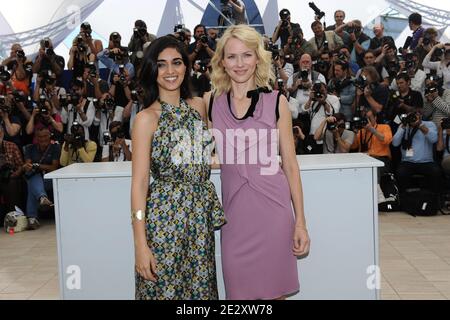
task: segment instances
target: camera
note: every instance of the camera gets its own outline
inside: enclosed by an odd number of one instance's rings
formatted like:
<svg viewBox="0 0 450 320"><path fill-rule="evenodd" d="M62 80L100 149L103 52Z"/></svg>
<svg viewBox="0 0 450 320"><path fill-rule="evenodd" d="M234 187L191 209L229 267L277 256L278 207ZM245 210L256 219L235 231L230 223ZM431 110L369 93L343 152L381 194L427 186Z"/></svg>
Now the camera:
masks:
<svg viewBox="0 0 450 320"><path fill-rule="evenodd" d="M68 103L67 96L61 96L60 95L59 100L60 107L67 107L68 105Z"/></svg>
<svg viewBox="0 0 450 320"><path fill-rule="evenodd" d="M73 94L69 96L70 100L68 99L73 106L78 106L78 105L80 102L81 98L78 94L74 93Z"/></svg>
<svg viewBox="0 0 450 320"><path fill-rule="evenodd" d="M446 130L450 129L450 118L445 118L443 119L442 120L441 125L442 129Z"/></svg>
<svg viewBox="0 0 450 320"><path fill-rule="evenodd" d="M6 97L2 95L0 95L0 110L4 112L4 113L8 113L9 115L10 110L9 106L6 105Z"/></svg>
<svg viewBox="0 0 450 320"><path fill-rule="evenodd" d="M115 101L113 98L109 97L105 99L101 105L102 111L105 112L112 111L115 107L116 106Z"/></svg>
<svg viewBox="0 0 450 320"><path fill-rule="evenodd" d="M11 75L9 71L7 70L5 66L0 66L0 81L2 82L6 82L10 81L11 77Z"/></svg>
<svg viewBox="0 0 450 320"><path fill-rule="evenodd" d="M181 42L185 42L186 40L186 33L184 31L184 26L183 24L179 24L174 27L174 33L179 35L179 39Z"/></svg>
<svg viewBox="0 0 450 320"><path fill-rule="evenodd" d="M15 90L14 90L12 94L13 94L14 100L17 103L23 103L27 102L27 97L24 93L23 91Z"/></svg>
<svg viewBox="0 0 450 320"><path fill-rule="evenodd" d="M282 79L277 79L277 83L279 91L282 91L284 88L284 80Z"/></svg>
<svg viewBox="0 0 450 320"><path fill-rule="evenodd" d="M139 92L135 90L132 90L131 93L131 98L134 103L140 102L139 101Z"/></svg>
<svg viewBox="0 0 450 320"><path fill-rule="evenodd" d="M204 61L198 60L194 63L197 64L200 66L200 73L206 73L208 70L208 64Z"/></svg>
<svg viewBox="0 0 450 320"><path fill-rule="evenodd" d="M431 44L431 36L429 34L425 34L423 37L422 44L423 42L423 45L427 46Z"/></svg>
<svg viewBox="0 0 450 320"><path fill-rule="evenodd" d="M415 113L412 113L408 114L404 114L400 115L400 119L402 124L405 126L411 125L417 122L417 115Z"/></svg>
<svg viewBox="0 0 450 320"><path fill-rule="evenodd" d="M146 36L147 34L147 29L142 27L138 28L134 28L134 37L138 38L142 38Z"/></svg>
<svg viewBox="0 0 450 320"><path fill-rule="evenodd" d="M85 129L77 122L73 122L72 127L71 125L70 132L72 133L64 135L64 139L68 145L74 149L78 149L84 146L84 135L79 132Z"/></svg>
<svg viewBox="0 0 450 320"><path fill-rule="evenodd" d="M96 78L97 76L97 69L95 63L96 62L89 62L88 64L89 70L90 68L89 73L89 77Z"/></svg>
<svg viewBox="0 0 450 320"><path fill-rule="evenodd" d="M303 82L307 81L309 76L309 71L307 70L302 70L300 73L300 77Z"/></svg>
<svg viewBox="0 0 450 320"><path fill-rule="evenodd" d="M88 49L88 48L85 44L82 35L78 35L76 40L78 52L81 53L86 53Z"/></svg>
<svg viewBox="0 0 450 320"><path fill-rule="evenodd" d="M103 135L103 140L105 145L107 145L111 144L112 140L111 136L109 132L104 132Z"/></svg>
<svg viewBox="0 0 450 320"><path fill-rule="evenodd" d="M313 101L317 101L321 99L323 99L324 96L321 91L322 85L322 83L321 82L317 82L313 84L312 90L313 94L314 92Z"/></svg>
<svg viewBox="0 0 450 320"><path fill-rule="evenodd" d="M315 2L309 2L309 6L315 13L315 14L319 20L322 19L325 15L325 13L318 8L314 3Z"/></svg>
<svg viewBox="0 0 450 320"><path fill-rule="evenodd" d="M366 117L354 117L350 124L351 129L354 131L362 130L364 128L368 125L369 121Z"/></svg>
<svg viewBox="0 0 450 320"><path fill-rule="evenodd" d="M288 17L289 19L290 13L287 9L283 9L280 13L280 17L282 21L281 28L285 29L288 28L289 24Z"/></svg>
<svg viewBox="0 0 450 320"><path fill-rule="evenodd" d="M17 50L16 53L16 57L19 59L24 59L25 57L25 52L22 50Z"/></svg>
<svg viewBox="0 0 450 320"><path fill-rule="evenodd" d="M428 86L426 86L425 91L425 96L427 96L434 93L439 92L439 88L436 84L432 84Z"/></svg>
<svg viewBox="0 0 450 320"><path fill-rule="evenodd" d="M315 65L317 70L320 71L327 71L330 67L330 63L326 61L320 60L318 60Z"/></svg>
<svg viewBox="0 0 450 320"><path fill-rule="evenodd" d="M367 87L369 87L372 92L376 89L376 85L372 83L370 85L367 79L364 75L361 75L361 76L356 79L355 79L353 83L355 87L361 90L363 90Z"/></svg>
<svg viewBox="0 0 450 320"><path fill-rule="evenodd" d="M204 44L208 44L208 37L206 35L202 35L200 38L200 41Z"/></svg>
<svg viewBox="0 0 450 320"><path fill-rule="evenodd" d="M325 53L329 52L329 44L327 40L325 40L323 44L323 52Z"/></svg>

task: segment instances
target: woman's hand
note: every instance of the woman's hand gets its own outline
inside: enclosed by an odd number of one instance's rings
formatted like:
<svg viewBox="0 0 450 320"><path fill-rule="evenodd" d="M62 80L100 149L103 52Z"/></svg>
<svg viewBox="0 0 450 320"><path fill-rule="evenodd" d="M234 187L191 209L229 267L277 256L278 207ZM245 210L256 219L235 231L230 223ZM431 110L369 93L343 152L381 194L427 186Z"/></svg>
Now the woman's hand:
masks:
<svg viewBox="0 0 450 320"><path fill-rule="evenodd" d="M141 248L135 248L135 266L136 270L142 278L148 281L157 282L157 273L156 260L150 248L146 245Z"/></svg>
<svg viewBox="0 0 450 320"><path fill-rule="evenodd" d="M293 251L294 255L298 257L303 256L309 253L310 247L310 239L308 233L308 231L303 227L296 227L294 233L294 244Z"/></svg>

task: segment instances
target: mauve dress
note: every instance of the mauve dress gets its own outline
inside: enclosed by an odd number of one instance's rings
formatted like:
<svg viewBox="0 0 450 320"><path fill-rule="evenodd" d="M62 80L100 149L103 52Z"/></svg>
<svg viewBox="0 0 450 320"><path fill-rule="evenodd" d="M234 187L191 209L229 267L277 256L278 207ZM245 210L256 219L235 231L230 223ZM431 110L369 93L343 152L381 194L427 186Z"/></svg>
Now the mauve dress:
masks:
<svg viewBox="0 0 450 320"><path fill-rule="evenodd" d="M293 254L293 235L295 224L288 181L279 164L272 175L261 175L261 169L268 167L258 153L257 161L249 163L249 153L258 151L258 145L266 147L270 156L271 146L275 147L272 159L278 155L278 136L271 140L271 129L277 129L277 114L279 95L277 91L261 93L255 97L247 115L241 119L236 118L236 112L229 95L225 93L214 98L214 102L210 108L210 118L213 124L217 152L221 160L222 199L226 218L228 222L221 230L221 248L223 273L227 300L269 300L297 292L299 288L297 265L297 259ZM237 148L237 139L226 138L226 132L231 129L260 129L268 131L246 140L245 148ZM237 164L237 158L246 156L244 164ZM225 163L227 155L235 161Z"/></svg>

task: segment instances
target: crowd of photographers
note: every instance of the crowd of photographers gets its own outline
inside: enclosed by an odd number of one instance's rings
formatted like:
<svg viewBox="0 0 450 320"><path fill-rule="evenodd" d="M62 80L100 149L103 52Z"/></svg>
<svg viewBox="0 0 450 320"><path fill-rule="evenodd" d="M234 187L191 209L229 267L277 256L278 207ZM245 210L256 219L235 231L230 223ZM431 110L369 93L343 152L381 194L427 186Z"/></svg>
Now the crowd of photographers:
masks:
<svg viewBox="0 0 450 320"><path fill-rule="evenodd" d="M279 14L280 20L271 37L265 36L266 49L272 52L273 66L278 80L272 86L287 96L293 120L293 133L298 154L307 154L364 152L386 163L379 176L390 172L396 174L401 190L411 186L411 177L417 174L423 175L428 187L438 193L446 175L450 173L450 44L438 43L436 29L423 29L420 14L412 14L409 18L412 35L402 47L398 47L392 38L384 35L384 25L378 24L373 27L374 39L365 34L360 20L346 21L343 9L335 12L335 24L327 28L321 21L325 13L310 2L316 17L310 27L315 36L308 40L304 39L300 24L293 22L289 10L283 9ZM92 38L92 29L88 22L83 23L70 51L67 66L72 78L70 86L63 88L61 77L66 66L65 59L55 54L51 39L42 39L37 57L33 61L29 60L19 44L12 45L10 56L0 65L0 203L3 213L14 209L16 205L25 209L32 229L39 227L38 212L52 207L52 184L42 178L44 174L73 163L100 161L130 161L132 157L131 132L135 116L143 107L142 89L135 82L145 50L156 37L148 32L145 21L136 20L132 37L127 47L118 31L111 33L107 49L102 42ZM210 62L223 29L197 25L192 32L183 25L176 25L172 36L185 43L191 63L191 83L195 96L201 96L211 90L210 79L211 67ZM223 1L223 7L230 7L225 20L234 23L246 23L245 5L241 0ZM100 76L100 65L109 70L103 80Z"/></svg>

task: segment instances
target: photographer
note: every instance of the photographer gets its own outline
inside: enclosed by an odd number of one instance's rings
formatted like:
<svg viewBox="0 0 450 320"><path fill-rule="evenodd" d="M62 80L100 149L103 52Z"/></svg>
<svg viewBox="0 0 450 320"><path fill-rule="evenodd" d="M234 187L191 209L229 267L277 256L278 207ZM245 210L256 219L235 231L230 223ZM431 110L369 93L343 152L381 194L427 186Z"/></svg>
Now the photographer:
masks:
<svg viewBox="0 0 450 320"><path fill-rule="evenodd" d="M401 73L397 75L396 82L397 87L398 85L398 91L393 93L389 108L390 109L388 117L390 121L394 120L398 124L400 123L399 118L402 114L408 114L416 111L423 108L423 101L422 94L419 92L411 89L411 81L409 77L406 73Z"/></svg>
<svg viewBox="0 0 450 320"><path fill-rule="evenodd" d="M182 25L176 25L174 28L174 32L173 36L178 40L184 43L187 51L191 43L192 34L190 30ZM211 40L212 43L214 43L214 48L216 44L216 42L215 41Z"/></svg>
<svg viewBox="0 0 450 320"><path fill-rule="evenodd" d="M387 71L382 65L376 64L375 59L375 53L371 50L367 50L363 55L364 67L370 67L370 66L374 67L377 71L380 79L381 79L380 84L382 84L388 87L390 83L389 80L389 75ZM362 72L361 68L356 75L356 78L359 78Z"/></svg>
<svg viewBox="0 0 450 320"><path fill-rule="evenodd" d="M345 25L345 22L344 22L346 15L344 11L342 10L337 10L336 12L335 10L334 16L335 24L327 27L326 30L327 31L335 31L336 29L337 28L342 25Z"/></svg>
<svg viewBox="0 0 450 320"><path fill-rule="evenodd" d="M22 142L20 133L22 128L22 123L16 113L16 110L13 109L14 105L12 95L8 95L6 96L0 96L0 125L4 130L4 140L6 141L15 143L16 145L20 147L22 146Z"/></svg>
<svg viewBox="0 0 450 320"><path fill-rule="evenodd" d="M329 84L329 92L338 97L340 101L341 106L340 111L345 117L346 121L351 121L353 117L353 104L355 99L356 91L351 74L348 63L344 61L339 60L333 64L334 75Z"/></svg>
<svg viewBox="0 0 450 320"><path fill-rule="evenodd" d="M339 100L336 96L328 94L326 84L319 81L316 81L313 86L308 100L302 107L302 111L309 115L310 123L310 129L308 137L306 139L306 145L307 151L312 154L321 154L323 151L323 141L316 141L314 138L315 133L320 126L323 120L327 117L339 112L340 108L340 104Z"/></svg>
<svg viewBox="0 0 450 320"><path fill-rule="evenodd" d="M370 40L370 44L369 49L372 50L375 55L375 56L379 56L381 53L384 46L386 45L396 50L395 43L394 39L390 36L384 36L384 25L381 23L374 25L373 30L375 37Z"/></svg>
<svg viewBox="0 0 450 320"><path fill-rule="evenodd" d="M92 28L89 22L85 22L81 24L80 29L80 34L83 38L83 42L87 45L88 49L88 52L94 54L95 56L102 51L103 51L103 45L101 40L93 39L92 36Z"/></svg>
<svg viewBox="0 0 450 320"><path fill-rule="evenodd" d="M197 25L194 29L194 36L195 42L189 45L188 51L189 55L189 58L192 64L195 60L208 61L214 56L214 52L216 43L213 43L207 36L206 31L206 27L203 25Z"/></svg>
<svg viewBox="0 0 450 320"><path fill-rule="evenodd" d="M82 76L84 72L84 66L91 62L95 63L96 59L96 55L90 52L90 49L85 41L85 36L80 33L73 41L72 46L69 52L68 70L72 70L72 80Z"/></svg>
<svg viewBox="0 0 450 320"><path fill-rule="evenodd" d="M92 124L94 120L95 114L95 107L93 102L86 99L83 95L84 84L80 79L76 79L72 86L72 91L71 95L67 95L67 99L66 103L62 106L61 115L62 123L66 126L67 130L66 132L69 133L73 123L75 122L84 128L84 137L89 138L89 129Z"/></svg>
<svg viewBox="0 0 450 320"><path fill-rule="evenodd" d="M57 77L61 76L64 70L65 64L64 58L55 54L52 41L48 38L46 38L42 40L41 39L39 52L34 62L32 70L36 74L41 74L49 70L56 74Z"/></svg>
<svg viewBox="0 0 450 320"><path fill-rule="evenodd" d="M444 89L442 86L442 79L435 76L430 76L426 79L425 100L423 112L423 116L427 119L429 119L438 127L440 124L442 119L450 117L450 89Z"/></svg>
<svg viewBox="0 0 450 320"><path fill-rule="evenodd" d="M11 76L11 83L14 88L23 92L28 96L30 92L30 82L32 75L32 69L33 63L27 59L23 50L20 44L13 44L10 52L10 56L2 62L2 66L10 70Z"/></svg>
<svg viewBox="0 0 450 320"><path fill-rule="evenodd" d="M124 74L121 69L126 70L128 79L133 79L135 75L135 69L133 65L129 62L127 48L121 46L121 37L119 33L113 32L110 36L109 40L109 44L108 48L98 53L97 57L110 71L108 78L108 83L112 83L114 75Z"/></svg>
<svg viewBox="0 0 450 320"><path fill-rule="evenodd" d="M129 102L125 108L123 112L123 117L124 123L129 124L129 132L128 136L132 137L131 136L134 122L137 114L144 109L144 97L143 99L144 94L142 88L139 87L137 88L131 92L131 97L132 97Z"/></svg>
<svg viewBox="0 0 450 320"><path fill-rule="evenodd" d="M84 66L84 71L82 76L83 84L83 95L89 99L95 99L100 100L104 93L108 93L109 89L108 83L102 79L100 77L95 64L94 63L90 63Z"/></svg>
<svg viewBox="0 0 450 320"><path fill-rule="evenodd" d="M248 24L248 19L246 13L246 8L244 2L241 0L228 0L228 5L231 9L231 20L235 25L242 24ZM222 1L225 2L227 1Z"/></svg>
<svg viewBox="0 0 450 320"><path fill-rule="evenodd" d="M400 61L399 64L400 68L399 73L406 73L409 77L411 81L411 89L418 91L423 95L425 91L425 85L426 73L418 67L418 57L416 53L412 52L405 53L405 61ZM390 88L397 91L397 84L395 79L391 82Z"/></svg>
<svg viewBox="0 0 450 320"><path fill-rule="evenodd" d="M419 40L423 37L424 29L422 26L422 16L418 13L413 13L408 17L409 27L412 32L413 30L413 35L411 43L409 47L409 49L414 50L415 50L419 43Z"/></svg>
<svg viewBox="0 0 450 320"><path fill-rule="evenodd" d="M298 64L300 68L299 72L293 74L288 80L287 85L286 85L291 97L297 101L295 108L296 109L293 113L293 119L296 119L298 115L301 111L301 106L309 100L311 87L316 81L320 81L325 84L326 82L325 77L321 74L317 72L312 69L312 60L310 54L305 54L301 56Z"/></svg>
<svg viewBox="0 0 450 320"><path fill-rule="evenodd" d="M385 165L379 173L379 179L383 174L385 172L389 172L391 155L390 146L393 138L390 126L385 124L379 124L378 117L373 111L369 110L365 115L352 123L352 128L357 134L354 142L352 146L352 150L356 150L361 153L365 153L385 163Z"/></svg>
<svg viewBox="0 0 450 320"><path fill-rule="evenodd" d="M350 51L348 47L345 46L341 48L340 47L338 55L336 56L335 60L339 59L339 60L347 62L351 71L352 76L353 76L359 71L360 67L356 62L352 62L351 60L351 56Z"/></svg>
<svg viewBox="0 0 450 320"><path fill-rule="evenodd" d="M116 105L114 98L108 93L105 93L100 101L100 102L96 108L95 117L93 122L94 126L99 127L98 133L99 133L98 137L92 137L92 141L98 141L99 147L102 147L104 143L103 134L108 131L111 122L122 122L123 118L123 114L124 108Z"/></svg>
<svg viewBox="0 0 450 320"><path fill-rule="evenodd" d="M125 139L125 133L123 129L121 121L116 122L112 122L109 127L109 133L106 135L104 135L104 143L102 151L102 162L113 162L132 161L132 154L131 152L132 148L131 144L132 144L131 140Z"/></svg>
<svg viewBox="0 0 450 320"><path fill-rule="evenodd" d="M26 146L24 152L25 164L23 165L24 175L26 179L28 190L27 207L27 215L30 229L34 230L39 227L38 215L38 211L48 211L53 205L48 196L53 193L52 180L44 180L44 175L59 169L60 149L60 145L51 143L51 133L47 127L40 127L36 132L36 143Z"/></svg>
<svg viewBox="0 0 450 320"><path fill-rule="evenodd" d="M382 112L387 104L389 97L389 92L388 88L379 84L380 82L379 74L375 68L371 66L362 68L361 76L355 80L356 93L355 106L360 109L362 108L366 111L371 110L376 114ZM360 111L359 109L354 111Z"/></svg>
<svg viewBox="0 0 450 320"><path fill-rule="evenodd" d="M324 76L326 80L327 84L331 78L333 74L333 63L332 56L330 52L322 52L319 57L319 58L315 64L315 70Z"/></svg>
<svg viewBox="0 0 450 320"><path fill-rule="evenodd" d="M282 9L279 14L280 20L277 26L274 31L272 38L272 43L276 43L279 38L281 39L281 47L283 48L287 43L289 35L293 37L295 33L296 34L302 33L301 29L299 24L291 22L291 15L289 9Z"/></svg>
<svg viewBox="0 0 450 320"><path fill-rule="evenodd" d="M435 45L427 55L423 61L423 67L428 69L437 71L436 75L443 77L443 85L445 89L450 89L450 43L446 44L439 44ZM436 54L441 56L441 61L431 62L431 58L436 51L441 52L440 54Z"/></svg>
<svg viewBox="0 0 450 320"><path fill-rule="evenodd" d="M352 131L346 130L345 117L342 113L337 113L323 120L320 126L316 131L314 138L317 141L323 141L323 154L348 153L354 141L355 135Z"/></svg>
<svg viewBox="0 0 450 320"><path fill-rule="evenodd" d="M26 129L26 133L33 136L33 143L37 143L37 139L36 132L43 128L46 128L56 137L60 136L63 132L63 126L62 121L60 115L56 113L55 109L51 104L51 102L46 99L45 96L42 96L33 110L31 117L27 124Z"/></svg>
<svg viewBox="0 0 450 320"><path fill-rule="evenodd" d="M128 49L131 54L130 61L135 66L135 70L139 70L140 65L142 59L144 55L144 48L156 39L156 36L151 34L147 32L147 26L145 22L141 20L137 20L134 25L133 34L128 46Z"/></svg>
<svg viewBox="0 0 450 320"><path fill-rule="evenodd" d="M313 53L313 49L310 43L304 39L302 29L294 32L292 36L289 36L286 44L283 48L284 57L289 56L289 59L286 59L287 62L293 64L295 72L297 72L299 67L298 62L303 54L307 54L311 55Z"/></svg>
<svg viewBox="0 0 450 320"><path fill-rule="evenodd" d="M56 74L50 71L48 71L38 75L35 88L33 95L33 101L39 101L41 95L45 96L47 100L49 100L56 111L60 111L60 105L59 101L62 96L66 95L66 91L63 87L59 87L56 85L57 81L57 77Z"/></svg>
<svg viewBox="0 0 450 320"><path fill-rule="evenodd" d="M3 195L7 212L15 211L15 206L21 206L22 204L23 193L22 186L22 172L23 160L22 155L17 145L11 142L3 140L5 133L4 128L0 125L0 194Z"/></svg>
<svg viewBox="0 0 450 320"><path fill-rule="evenodd" d="M419 39L419 43L415 50L418 57L418 68L423 70L423 61L428 54L432 49L433 47L439 43L438 39L438 32L435 28L431 27L426 29L423 34L423 37ZM436 57L434 54L429 61L440 61L442 57ZM435 53L436 55L436 50Z"/></svg>
<svg viewBox="0 0 450 320"><path fill-rule="evenodd" d="M322 23L319 21L315 21L311 24L311 28L314 33L314 37L308 41L311 46L313 51L312 57L318 57L321 53L333 51L338 49L344 45L342 40L335 32L331 31L324 31Z"/></svg>
<svg viewBox="0 0 450 320"><path fill-rule="evenodd" d="M70 129L71 134L66 134L64 138L64 142L61 153L60 160L60 165L64 167L68 166L74 163L90 163L94 161L96 154L97 150L97 146L95 142L91 141L85 139L85 128L81 125L75 122L74 122Z"/></svg>
<svg viewBox="0 0 450 320"><path fill-rule="evenodd" d="M370 45L370 37L365 34L362 30L362 25L361 21L357 20L352 20L354 21L349 22L344 25L339 26L335 31L337 33L341 32L345 29L350 35L350 39L351 43L350 47L351 57L351 61L357 63L361 68L363 65L363 56L364 52L368 50Z"/></svg>
<svg viewBox="0 0 450 320"><path fill-rule="evenodd" d="M211 83L210 72L211 66L209 61L205 61L197 60L193 65L192 70L191 81L193 92L193 96L199 97L203 97L204 93L211 91Z"/></svg>
<svg viewBox="0 0 450 320"><path fill-rule="evenodd" d="M439 165L434 162L433 155L433 146L438 140L437 127L433 122L427 121L422 121L422 116L420 112L411 113L407 116L402 118L402 124L398 129L393 139L393 146L397 147L401 146L402 160L398 168L397 172L400 191L404 191L411 186L411 177L416 174L424 175L427 189L439 194L442 173Z"/></svg>
<svg viewBox="0 0 450 320"><path fill-rule="evenodd" d="M450 118L444 118L439 125L438 130L438 135L437 152L444 152L442 161L441 165L443 169L446 176L450 176Z"/></svg>

